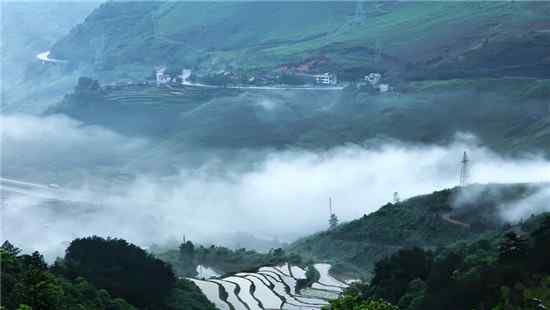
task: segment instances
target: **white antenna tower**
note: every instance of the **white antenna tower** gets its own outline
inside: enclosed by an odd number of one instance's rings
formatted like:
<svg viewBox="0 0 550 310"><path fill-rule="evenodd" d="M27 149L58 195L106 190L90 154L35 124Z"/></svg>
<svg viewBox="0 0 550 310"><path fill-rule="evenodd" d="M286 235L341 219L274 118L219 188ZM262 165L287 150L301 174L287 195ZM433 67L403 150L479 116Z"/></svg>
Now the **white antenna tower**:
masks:
<svg viewBox="0 0 550 310"><path fill-rule="evenodd" d="M329 197L329 210L330 214L329 219L329 229L331 230L336 228L338 224L338 218L334 212L333 211L332 203L332 199L333 198Z"/></svg>

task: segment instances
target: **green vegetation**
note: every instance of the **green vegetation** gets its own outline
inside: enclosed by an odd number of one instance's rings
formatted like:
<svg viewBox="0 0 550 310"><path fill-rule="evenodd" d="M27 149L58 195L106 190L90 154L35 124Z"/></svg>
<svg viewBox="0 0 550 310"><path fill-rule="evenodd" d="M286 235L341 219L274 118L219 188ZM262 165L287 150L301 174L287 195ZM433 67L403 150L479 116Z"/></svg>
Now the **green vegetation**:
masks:
<svg viewBox="0 0 550 310"><path fill-rule="evenodd" d="M131 76L161 63L175 67L192 67L207 72L222 70L255 72L275 69L284 64L296 65L317 59L325 60L315 70L336 70L349 78L357 78L371 71L387 72L415 79L506 75L547 76L548 28L547 18L550 7L547 3L505 2L397 2L291 2L143 2L133 5L131 9L124 3L110 2L100 5L85 21L55 45L52 51L54 56L82 64L107 73L114 72Z"/></svg>
<svg viewBox="0 0 550 310"><path fill-rule="evenodd" d="M417 247L432 249L445 246L456 241L474 239L482 233L498 231L504 224L499 216L499 207L505 203L511 203L528 195L535 190L527 184L504 185L490 184L488 185L472 185L465 188L457 188L435 192L428 195L418 196L396 204L387 204L375 212L339 226L333 230L321 232L299 240L289 246L288 251L314 261L329 261L333 263L333 272L355 278L359 276L369 279L375 262L404 248ZM448 221L449 217L463 224L462 225ZM466 201L462 201L461 197L472 197Z"/></svg>
<svg viewBox="0 0 550 310"><path fill-rule="evenodd" d="M120 239L105 239L96 236L92 237L73 240L67 250L63 262L58 262L54 268L71 279L79 277L85 278L95 285L106 289L116 295L126 299L140 308L159 309L164 309L164 300L169 293L171 288L175 285L176 279L170 267L138 247Z"/></svg>
<svg viewBox="0 0 550 310"><path fill-rule="evenodd" d="M348 293L343 296L335 300L330 302L330 309L337 310L398 310L399 308L393 305L382 300L371 299L367 300L362 299L358 294ZM327 306L322 309L329 309Z"/></svg>
<svg viewBox="0 0 550 310"><path fill-rule="evenodd" d="M320 275L318 271L313 265L314 264L308 264L305 269L306 271L305 276L307 277L304 279L298 279L296 285L296 291L299 291L304 288L311 287L312 284L319 281L320 277Z"/></svg>
<svg viewBox="0 0 550 310"><path fill-rule="evenodd" d="M65 96L62 102L49 108L46 114L62 113L89 124L104 126L127 135L133 136L140 135L160 137L174 131L178 131L183 124L181 120L186 113L192 113L196 109L218 97L232 97L239 93L235 90L221 89L208 89L210 90L192 88L162 89L153 86L141 85L124 85L103 87L99 85L98 81L87 77L80 77L73 92ZM121 118L130 118L131 122L126 121Z"/></svg>
<svg viewBox="0 0 550 310"><path fill-rule="evenodd" d="M53 111L67 114L88 123L102 125L127 134L141 134L158 138L159 146L142 157L152 159L160 149L168 149L177 154L184 152L189 146L224 149L301 147L315 149L351 143L361 144L370 139L396 139L407 142L444 144L452 141L457 132L473 133L486 145L497 151L515 154L550 150L550 120L547 98L550 92L548 55L550 3L544 2L215 2L141 2L130 9L122 2L107 2L97 9L80 25L53 47L52 56L67 59L85 68L93 67L94 77L107 81L142 80L150 75L155 65L167 65L169 71L192 68L197 75L209 76L213 82L223 84L224 73L230 72L236 76L276 76L289 83L296 83L295 77L282 71L337 72L340 80L359 81L369 72L380 72L396 91L382 95L353 86L336 93L292 91L280 92L185 88L175 90L138 86L111 89L95 100L87 100L77 93L66 97L63 104ZM276 103L271 110L260 105L266 100ZM131 118L132 122L121 121L121 116Z"/></svg>
<svg viewBox="0 0 550 310"><path fill-rule="evenodd" d="M381 298L397 305L402 309L491 309L495 310L514 309L544 309L550 305L550 214L540 218L536 218L503 232L487 234L475 240L459 242L433 252L418 248L404 249L376 263L374 277L369 286L358 286L351 289L363 299Z"/></svg>
<svg viewBox="0 0 550 310"><path fill-rule="evenodd" d="M389 140L395 139L406 142L444 144L453 140L457 132L467 132L476 135L484 144L497 151L514 154L550 150L550 120L547 101L544 96L550 89L549 80L511 79L482 79L412 82L397 85L399 92L381 95L374 95L362 89L350 88L342 92L280 91L242 91L227 89L204 89L192 88L170 89L136 85L102 90L92 94L80 91L78 86L62 103L51 109L49 113L63 113L90 124L101 125L129 135L144 135L152 138L159 144L141 157L154 159L158 150L167 149L177 154L186 152L189 146L226 149L253 148L286 148L294 146L312 149L333 147L347 143L362 144L372 139ZM269 102L271 109L263 107L262 102Z"/></svg>
<svg viewBox="0 0 550 310"><path fill-rule="evenodd" d="M301 264L301 259L298 255L288 254L283 249L275 249L271 250L267 253L261 253L251 250L242 249L232 250L224 247L214 246L207 247L201 246L195 246L190 240L180 245L179 250L172 250L158 254L158 257L171 264L179 276L197 276L196 269L198 265L202 265L212 268L222 274L229 274L248 271L256 271L259 267L276 265L288 262L295 264Z"/></svg>
<svg viewBox="0 0 550 310"><path fill-rule="evenodd" d="M120 239L105 239L96 236L74 240L67 249L64 259L57 260L53 266L49 267L38 252L28 255L22 255L19 250L6 241L0 249L2 268L2 309L11 310L19 309L32 310L71 310L75 309L90 310L123 310L146 309L187 310L214 310L215 308L192 282L181 279L176 279L170 267L138 247Z"/></svg>
<svg viewBox="0 0 550 310"><path fill-rule="evenodd" d="M23 310L72 310L76 309L97 310L109 309L114 310L132 310L137 309L121 298L114 297L104 289L98 289L84 278L80 277L70 280L55 273L50 270L39 253L35 251L32 255L20 254L20 250L6 241L0 249L1 267L1 299L2 309L11 310L19 309Z"/></svg>
<svg viewBox="0 0 550 310"><path fill-rule="evenodd" d="M100 2L86 1L84 2L68 2L63 3L55 2L10 2L2 3L2 41L0 45L2 49L2 71L4 76L2 79L3 91L8 91L22 81L27 73L24 69L28 65L38 62L36 55L47 50L58 40L64 36L98 6Z"/></svg>

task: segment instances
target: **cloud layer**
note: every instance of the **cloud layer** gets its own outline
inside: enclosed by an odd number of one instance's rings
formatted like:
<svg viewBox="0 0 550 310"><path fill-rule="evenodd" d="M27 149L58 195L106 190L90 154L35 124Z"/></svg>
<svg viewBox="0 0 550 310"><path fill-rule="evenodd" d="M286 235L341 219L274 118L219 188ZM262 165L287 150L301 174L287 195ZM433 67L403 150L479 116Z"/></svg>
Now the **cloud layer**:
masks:
<svg viewBox="0 0 550 310"><path fill-rule="evenodd" d="M447 146L415 145L395 142L373 147L347 145L320 152L297 150L273 152L266 156L249 156L258 159L245 167L234 156L230 161L220 157L193 168L175 167L176 173L160 175L142 171L136 177L123 180L108 178L98 166L107 171L118 169L149 146L149 142L125 137L104 129L84 126L70 119L56 117L44 118L14 116L2 118L3 168L18 160L20 170L33 169L20 176L47 184L53 170L44 169L46 175L40 175L40 167L62 167L69 170L87 168L82 174L90 176L86 182L64 182L59 189L43 190L64 201L49 200L42 197L9 194L4 202L2 216L3 238L27 249L37 249L55 256L72 238L94 234L121 237L144 246L168 240L179 239L184 234L189 238L200 241L237 232L247 232L262 238L289 240L327 228L328 222L328 198L333 197L335 211L342 221L348 221L374 211L392 199L394 191L404 198L457 185L462 152L467 149L471 158L471 182L533 182L550 181L550 163L537 156L519 159L504 158L482 147L472 137L462 136ZM527 210L532 203L526 201L527 206L518 206L519 210ZM544 201L546 197L532 199Z"/></svg>

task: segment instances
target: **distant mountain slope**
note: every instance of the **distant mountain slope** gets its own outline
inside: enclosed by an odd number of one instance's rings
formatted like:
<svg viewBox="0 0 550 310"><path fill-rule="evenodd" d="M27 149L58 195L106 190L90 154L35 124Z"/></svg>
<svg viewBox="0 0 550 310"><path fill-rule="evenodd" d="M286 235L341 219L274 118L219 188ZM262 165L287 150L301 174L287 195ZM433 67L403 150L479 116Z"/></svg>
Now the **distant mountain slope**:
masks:
<svg viewBox="0 0 550 310"><path fill-rule="evenodd" d="M86 91L78 87L73 94L66 97L63 103L50 110L55 113L64 113L90 124L102 125L126 134L154 137L163 148L179 153L189 146L226 149L251 148L284 148L296 146L313 149L337 146L347 143L361 144L370 139L397 139L401 141L442 144L451 142L457 132L473 133L486 145L498 151L515 153L550 150L550 135L544 133L544 125L550 115L546 94L550 89L549 80L514 79L483 79L411 82L398 85L398 92L385 94L374 94L364 89L351 88L338 92L308 91L261 91L226 89L206 89L183 87L170 89L151 86L130 86L104 90ZM154 158L155 149L151 149L151 153L143 156Z"/></svg>
<svg viewBox="0 0 550 310"><path fill-rule="evenodd" d="M117 76L139 76L160 64L177 67L191 67L205 71L220 70L270 70L284 64L300 64L307 60L322 60L315 70L337 70L344 76L357 77L373 70L395 73L401 77L416 78L438 78L510 75L549 77L550 24L547 17L550 13L550 3L546 2L286 2L139 2L128 5L124 2L106 2L68 35L53 46L52 55L85 66L90 66L99 72L110 72Z"/></svg>
<svg viewBox="0 0 550 310"><path fill-rule="evenodd" d="M65 91L74 85L74 80L64 78L67 73L43 64L36 58L37 54L49 50L54 43L69 33L71 29L85 18L93 9L99 5L100 1L3 1L0 3L2 18L0 46L1 50L1 87L2 99L1 112L27 112L38 113L45 106L59 100L53 97L61 97ZM69 84L67 88L62 86ZM47 74L49 70L52 74Z"/></svg>
<svg viewBox="0 0 550 310"><path fill-rule="evenodd" d="M498 230L506 223L499 214L504 206L518 201L537 191L536 186L525 184L502 185L490 184L488 185L474 185L463 188L456 188L435 192L428 195L418 196L396 204L387 204L377 211L356 220L338 226L335 230L322 232L299 240L289 246L288 251L317 260L324 260L335 263L335 271L363 274L372 268L376 261L402 248L417 246L431 248L441 247L457 241L471 239L482 233Z"/></svg>
<svg viewBox="0 0 550 310"><path fill-rule="evenodd" d="M3 87L9 88L18 82L24 77L26 64L39 61L35 58L36 54L46 51L58 40L69 33L70 29L80 22L98 5L100 1L71 2L67 3L59 2L26 2L4 1L0 4L2 9L2 28L1 32L2 38L0 45L2 49L2 75Z"/></svg>

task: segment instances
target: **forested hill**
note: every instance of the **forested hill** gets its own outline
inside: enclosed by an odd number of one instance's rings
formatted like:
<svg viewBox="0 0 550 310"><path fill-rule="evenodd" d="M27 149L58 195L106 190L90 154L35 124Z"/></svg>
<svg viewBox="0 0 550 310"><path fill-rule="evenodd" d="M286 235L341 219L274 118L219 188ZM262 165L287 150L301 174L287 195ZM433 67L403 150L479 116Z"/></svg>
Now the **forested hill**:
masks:
<svg viewBox="0 0 550 310"><path fill-rule="evenodd" d="M53 265L48 266L40 252L35 252L31 255L22 254L20 250L7 241L0 246L1 272L1 308L8 310L73 310L77 309L96 310L124 310L147 309L170 310L214 310L215 308L194 284L186 279L176 278L171 267L140 248L122 239L104 238L93 236L73 240L67 249L63 258L58 258Z"/></svg>
<svg viewBox="0 0 550 310"><path fill-rule="evenodd" d="M376 262L374 279L367 285L359 284L347 293L345 297L332 303L332 309L356 309L372 300L384 299L394 305L382 309L426 310L503 309L541 310L550 307L549 275L550 267L550 215L546 213L496 233L485 234L473 240L454 243L433 251L417 248L401 250L391 256Z"/></svg>
<svg viewBox="0 0 550 310"><path fill-rule="evenodd" d="M549 77L550 24L547 17L550 13L550 3L546 2L281 2L137 2L127 6L125 2L111 1L100 6L68 35L53 46L51 56L119 77L138 76L151 72L152 66L162 65L200 69L204 71L221 70L273 70L285 64L291 67L303 65L312 71L333 70L348 78L374 71L393 73L415 79L434 79L454 77L518 76Z"/></svg>
<svg viewBox="0 0 550 310"><path fill-rule="evenodd" d="M395 204L389 203L377 211L351 222L342 224L332 231L324 231L297 241L290 246L288 251L316 260L325 260L334 263L335 272L368 275L366 271L370 270L375 262L401 249L415 246L434 249L461 240L473 239L483 233L498 231L508 225L500 214L504 209L537 192L541 188L533 184L516 184L504 185L491 184L487 185L473 185L463 188L456 188L438 191L428 195L418 196Z"/></svg>

